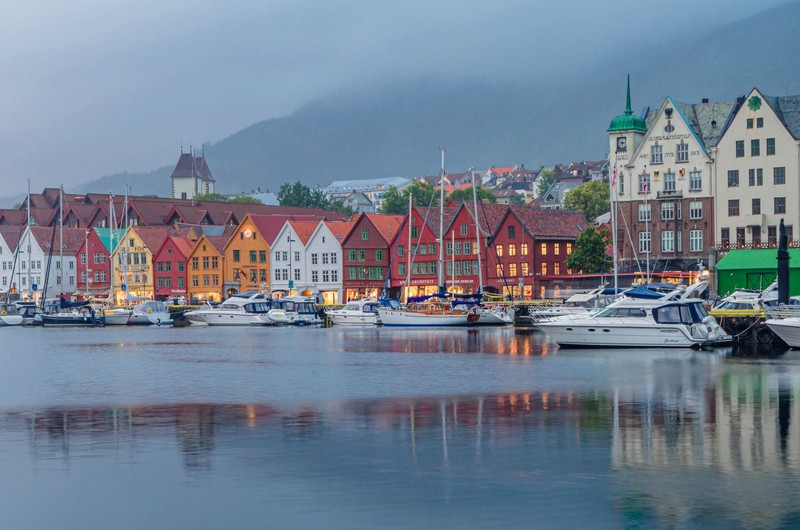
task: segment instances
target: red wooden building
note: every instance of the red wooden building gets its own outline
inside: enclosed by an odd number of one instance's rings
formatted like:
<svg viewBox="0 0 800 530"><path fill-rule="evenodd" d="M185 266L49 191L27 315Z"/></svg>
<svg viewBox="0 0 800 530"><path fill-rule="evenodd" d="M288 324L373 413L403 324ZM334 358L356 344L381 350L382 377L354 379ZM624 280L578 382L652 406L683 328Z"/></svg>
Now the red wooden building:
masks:
<svg viewBox="0 0 800 530"><path fill-rule="evenodd" d="M183 237L171 235L166 237L160 247L154 255L153 259L154 265L154 282L156 299L163 300L174 298L187 298L187 262L196 242L189 237Z"/></svg>
<svg viewBox="0 0 800 530"><path fill-rule="evenodd" d="M571 211L542 209L523 206L510 206L500 222L488 253L487 272L490 283L506 296L528 299L557 298L569 295L575 286L564 263L567 256L571 253L577 237L590 225L581 214Z"/></svg>
<svg viewBox="0 0 800 530"><path fill-rule="evenodd" d="M390 251L390 244L397 236L403 217L398 215L383 215L367 213L362 213L357 219L342 243L343 263L343 296L347 299L356 299L372 296L380 296L388 270L391 256Z"/></svg>

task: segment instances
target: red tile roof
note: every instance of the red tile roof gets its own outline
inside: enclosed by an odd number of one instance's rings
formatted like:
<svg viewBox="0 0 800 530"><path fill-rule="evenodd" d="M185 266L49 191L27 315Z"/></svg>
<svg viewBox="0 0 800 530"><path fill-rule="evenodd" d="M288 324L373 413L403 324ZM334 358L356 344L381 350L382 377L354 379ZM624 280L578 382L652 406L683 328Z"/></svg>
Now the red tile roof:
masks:
<svg viewBox="0 0 800 530"><path fill-rule="evenodd" d="M290 220L289 222L292 228L298 236L303 244L305 246L319 224L319 220L309 221Z"/></svg>
<svg viewBox="0 0 800 530"><path fill-rule="evenodd" d="M14 226L0 226L0 235L4 239L9 251L12 253L16 252L16 249L24 229L22 227Z"/></svg>
<svg viewBox="0 0 800 530"><path fill-rule="evenodd" d="M573 211L545 209L541 208L531 208L527 206L510 206L511 210L515 214L527 231L538 239L547 238L577 238L590 224L580 213Z"/></svg>
<svg viewBox="0 0 800 530"><path fill-rule="evenodd" d="M355 224L355 220L341 221L333 221L325 220L325 224L340 244L344 241L350 231Z"/></svg>
<svg viewBox="0 0 800 530"><path fill-rule="evenodd" d="M49 251L51 240L54 242L53 249L53 253L58 253L59 243L62 239L62 234L60 229L56 227L32 226L31 233L34 239L42 250L46 253ZM76 254L83 245L86 237L86 230L82 228L73 228L63 227L63 253ZM54 235L55 230L55 239L53 239Z"/></svg>
<svg viewBox="0 0 800 530"><path fill-rule="evenodd" d="M399 215L387 215L367 213L362 213L370 221L387 243L389 243L393 240L405 216Z"/></svg>

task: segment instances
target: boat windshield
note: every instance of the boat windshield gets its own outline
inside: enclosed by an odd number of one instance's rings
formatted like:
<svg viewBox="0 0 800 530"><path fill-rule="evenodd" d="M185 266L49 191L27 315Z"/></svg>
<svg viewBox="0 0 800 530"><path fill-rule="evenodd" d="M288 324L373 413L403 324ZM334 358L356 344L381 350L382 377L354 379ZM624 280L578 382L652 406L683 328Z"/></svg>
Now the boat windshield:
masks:
<svg viewBox="0 0 800 530"><path fill-rule="evenodd" d="M349 303L345 305L343 309L349 311L359 311L359 304L357 303Z"/></svg>
<svg viewBox="0 0 800 530"><path fill-rule="evenodd" d="M700 323L708 314L701 303L693 303L689 304L671 304L653 309L653 317L656 322L664 324L685 324Z"/></svg>

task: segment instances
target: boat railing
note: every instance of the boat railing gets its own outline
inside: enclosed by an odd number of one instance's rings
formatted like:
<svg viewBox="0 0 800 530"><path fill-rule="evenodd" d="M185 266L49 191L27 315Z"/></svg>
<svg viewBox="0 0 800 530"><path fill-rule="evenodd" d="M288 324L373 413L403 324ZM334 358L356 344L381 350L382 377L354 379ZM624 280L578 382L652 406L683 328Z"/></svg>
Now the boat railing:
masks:
<svg viewBox="0 0 800 530"><path fill-rule="evenodd" d="M776 306L769 306L764 309L764 314L767 319L782 319L787 318L800 317L800 306L796 305L787 305L781 304Z"/></svg>

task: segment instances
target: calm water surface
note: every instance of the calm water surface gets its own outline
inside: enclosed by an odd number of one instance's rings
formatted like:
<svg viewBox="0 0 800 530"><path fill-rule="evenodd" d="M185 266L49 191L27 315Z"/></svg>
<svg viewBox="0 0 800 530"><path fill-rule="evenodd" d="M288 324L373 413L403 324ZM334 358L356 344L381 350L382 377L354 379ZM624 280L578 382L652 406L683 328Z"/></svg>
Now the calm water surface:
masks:
<svg viewBox="0 0 800 530"><path fill-rule="evenodd" d="M0 328L0 528L727 528L796 528L800 526L800 353L669 350L560 350L543 335L514 329L451 330L254 328L108 328L103 330Z"/></svg>

